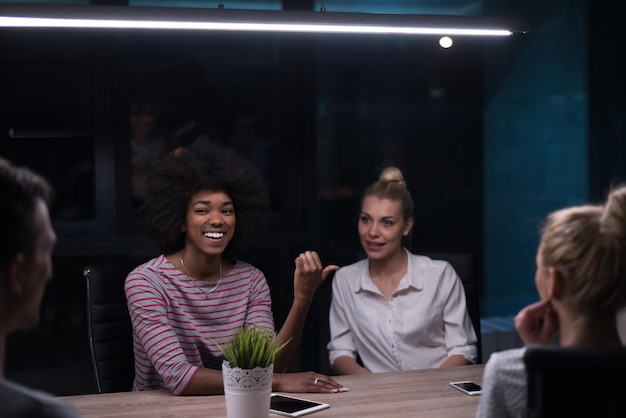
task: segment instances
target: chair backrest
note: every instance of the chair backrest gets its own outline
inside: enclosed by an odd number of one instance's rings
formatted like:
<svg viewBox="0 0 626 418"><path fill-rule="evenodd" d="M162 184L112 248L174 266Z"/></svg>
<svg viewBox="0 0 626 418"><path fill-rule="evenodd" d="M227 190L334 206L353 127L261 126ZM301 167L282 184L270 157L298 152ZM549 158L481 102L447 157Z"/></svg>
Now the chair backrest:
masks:
<svg viewBox="0 0 626 418"><path fill-rule="evenodd" d="M626 393L626 348L607 348L536 346L529 346L526 350L524 358L528 378L527 397L528 417L612 417L622 417L626 415L625 401L623 397Z"/></svg>
<svg viewBox="0 0 626 418"><path fill-rule="evenodd" d="M466 299L467 310L478 338L477 351L478 358L477 363L482 363L481 323L480 319L481 315L479 278L477 258L475 254L470 252L424 252L426 253L417 252L436 260L443 260L450 263L463 283Z"/></svg>
<svg viewBox="0 0 626 418"><path fill-rule="evenodd" d="M96 380L97 389L99 393L131 391L134 377L134 359L131 321L127 306L124 290L125 279L130 271L141 263L134 260L122 260L115 262L88 266L84 268L83 275L87 283L87 309L88 333L92 362Z"/></svg>

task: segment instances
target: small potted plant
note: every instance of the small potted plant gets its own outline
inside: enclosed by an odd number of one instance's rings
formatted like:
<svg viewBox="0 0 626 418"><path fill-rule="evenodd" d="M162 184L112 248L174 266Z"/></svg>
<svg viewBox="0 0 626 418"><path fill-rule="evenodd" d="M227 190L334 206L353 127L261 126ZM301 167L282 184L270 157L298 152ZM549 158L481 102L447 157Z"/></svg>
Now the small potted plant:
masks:
<svg viewBox="0 0 626 418"><path fill-rule="evenodd" d="M267 418L269 411L274 362L277 354L288 342L280 343L274 336L271 330L254 327L249 328L244 326L234 335L232 340L223 344L217 344L225 358L222 365L227 414L228 418L254 418L258 417Z"/></svg>

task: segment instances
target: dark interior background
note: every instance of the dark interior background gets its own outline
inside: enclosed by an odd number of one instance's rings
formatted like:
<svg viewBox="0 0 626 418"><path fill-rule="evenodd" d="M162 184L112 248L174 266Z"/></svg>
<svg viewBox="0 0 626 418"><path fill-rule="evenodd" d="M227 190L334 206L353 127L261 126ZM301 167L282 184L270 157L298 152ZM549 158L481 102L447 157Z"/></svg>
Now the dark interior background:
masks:
<svg viewBox="0 0 626 418"><path fill-rule="evenodd" d="M0 155L35 169L50 179L59 193L52 214L59 240L54 256L54 277L46 291L40 327L10 336L6 376L59 394L89 393L94 390L87 349L83 266L130 256L146 260L158 254L145 234L140 212L142 177L161 156L201 132L238 149L261 167L270 185L273 211L269 226L257 242L239 256L264 270L272 289L277 326L281 324L291 301L293 259L304 249L317 249L325 263L348 264L361 257L355 223L361 191L389 164L402 168L416 202L413 251L458 251L476 254L485 304L501 296L498 285L492 295L482 270L502 272L500 264L484 270L485 254L500 245L485 238L491 221L492 196L485 174L493 155L485 145L485 136L498 122L487 111L504 89L504 79L530 63L541 72L551 70L538 56L527 57L532 44L553 34L543 31L532 32L533 23L546 23L560 10L533 2L486 2L483 11L529 19L531 33L507 39L455 39L454 48L442 50L434 37L196 33L192 32L126 31L0 30ZM617 35L622 7L609 2L562 1L558 2L579 26L568 27L582 40L583 66L575 70L587 84L584 120L575 121L586 139L583 196L564 197L549 204L557 206L578 199L601 199L608 183L624 180L624 65L617 62L625 46L605 41ZM325 350L330 283L322 285L309 316L300 355L291 368L329 372ZM518 156L522 167L547 144L537 143L533 153ZM283 1L285 8L312 7L313 2ZM526 252L533 253L536 233L530 230ZM528 125L509 126L520 137ZM45 371L63 377L53 381L41 376ZM141 160L139 153L147 149L158 152ZM485 315L511 314L495 307ZM526 79L517 91L528 89L531 82ZM508 122L516 116L509 114L499 122Z"/></svg>

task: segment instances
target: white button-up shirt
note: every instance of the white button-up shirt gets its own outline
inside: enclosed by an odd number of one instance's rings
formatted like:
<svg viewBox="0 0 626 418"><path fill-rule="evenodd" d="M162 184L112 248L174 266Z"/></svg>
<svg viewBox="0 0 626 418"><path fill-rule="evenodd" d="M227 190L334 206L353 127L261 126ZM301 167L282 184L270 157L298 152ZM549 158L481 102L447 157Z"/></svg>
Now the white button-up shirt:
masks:
<svg viewBox="0 0 626 418"><path fill-rule="evenodd" d="M330 326L331 340L327 346L331 365L339 356L347 356L356 359L358 354L366 368L371 372L381 372L430 368L438 367L451 355L461 355L474 364L477 358L477 338L468 313L463 285L451 265L446 262L412 254L407 251L408 259L407 273L401 280L388 301L370 278L367 258L336 271L333 281L333 292L330 310Z"/></svg>

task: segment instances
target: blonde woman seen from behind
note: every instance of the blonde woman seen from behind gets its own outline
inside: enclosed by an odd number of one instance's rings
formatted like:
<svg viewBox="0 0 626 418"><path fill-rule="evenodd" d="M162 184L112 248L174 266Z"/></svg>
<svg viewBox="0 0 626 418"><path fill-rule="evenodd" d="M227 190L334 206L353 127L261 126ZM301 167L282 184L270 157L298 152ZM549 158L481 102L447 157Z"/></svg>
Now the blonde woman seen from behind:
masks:
<svg viewBox="0 0 626 418"><path fill-rule="evenodd" d="M616 320L617 312L626 305L626 186L611 192L606 203L600 206L587 205L563 209L550 214L545 223L536 257L535 283L540 301L523 308L515 318L516 329L525 344L552 344L558 330L561 347L621 347L621 343ZM477 414L479 418L500 417L526 417L526 375L523 361L524 347L492 354L486 366L483 381L483 391Z"/></svg>

